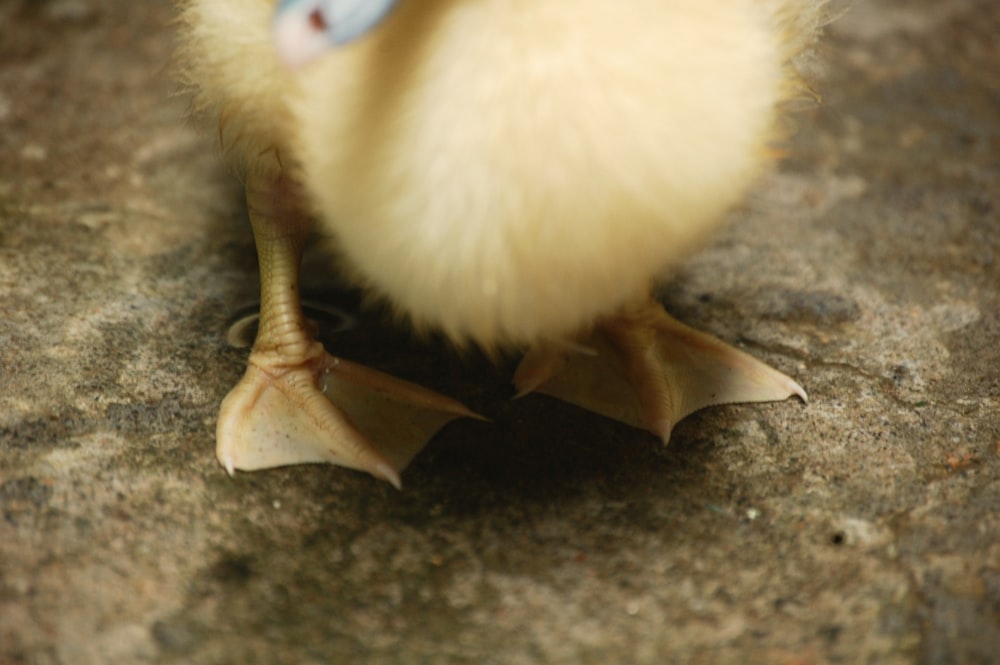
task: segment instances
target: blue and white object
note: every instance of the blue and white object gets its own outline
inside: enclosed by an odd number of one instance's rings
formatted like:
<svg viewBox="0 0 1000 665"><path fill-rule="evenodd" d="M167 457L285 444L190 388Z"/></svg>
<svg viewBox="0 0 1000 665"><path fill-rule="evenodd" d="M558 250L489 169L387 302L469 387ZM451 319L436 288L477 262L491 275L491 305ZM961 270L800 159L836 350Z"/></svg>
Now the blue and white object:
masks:
<svg viewBox="0 0 1000 665"><path fill-rule="evenodd" d="M365 35L388 15L398 0L281 0L274 14L273 29L275 44L280 57L290 67L297 68L307 64L331 48L351 42Z"/></svg>

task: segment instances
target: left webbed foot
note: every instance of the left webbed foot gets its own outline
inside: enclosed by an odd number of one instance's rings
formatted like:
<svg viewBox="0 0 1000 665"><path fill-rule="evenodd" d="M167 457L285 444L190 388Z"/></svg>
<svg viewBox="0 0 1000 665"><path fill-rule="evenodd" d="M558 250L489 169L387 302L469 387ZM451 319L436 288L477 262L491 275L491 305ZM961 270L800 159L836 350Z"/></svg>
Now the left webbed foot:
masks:
<svg viewBox="0 0 1000 665"><path fill-rule="evenodd" d="M313 325L304 317L299 296L299 269L311 219L298 207L294 185L282 176L271 179L255 176L247 180L247 200L261 267L261 303L258 329L245 375L222 402L217 425L216 457L231 475L236 469L249 470L320 461L368 472L399 487L399 474L439 429L455 417L479 417L457 401L411 383L331 355L313 337Z"/></svg>
<svg viewBox="0 0 1000 665"><path fill-rule="evenodd" d="M246 471L303 463L329 463L365 471L400 487L399 474L435 433L456 417L479 417L458 402L420 386L361 365L329 355L317 344L314 357L291 363L278 356L269 360L255 352L243 380L226 397L219 412L216 457L231 475L237 469Z"/></svg>

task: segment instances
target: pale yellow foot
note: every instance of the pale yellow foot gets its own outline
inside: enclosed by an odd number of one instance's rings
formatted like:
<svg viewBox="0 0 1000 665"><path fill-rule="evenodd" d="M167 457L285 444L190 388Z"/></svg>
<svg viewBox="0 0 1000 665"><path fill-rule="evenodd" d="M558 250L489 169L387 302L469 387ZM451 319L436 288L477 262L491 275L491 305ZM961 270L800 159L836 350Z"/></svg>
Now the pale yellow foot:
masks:
<svg viewBox="0 0 1000 665"><path fill-rule="evenodd" d="M303 463L330 463L367 472L400 487L399 474L445 424L458 417L479 417L460 403L417 385L322 352L316 360L292 367L282 366L263 368L251 363L244 377L223 402L217 428L217 458L230 474L238 469L247 471Z"/></svg>
<svg viewBox="0 0 1000 665"><path fill-rule="evenodd" d="M807 393L794 380L743 352L711 336L688 327L668 315L659 304L651 301L648 305L627 314L603 321L581 343L570 346L553 344L531 350L521 362L514 379L519 394L537 391L656 434L666 443L675 424L689 414L708 406L733 403L778 401L797 394L805 402Z"/></svg>
<svg viewBox="0 0 1000 665"><path fill-rule="evenodd" d="M299 267L311 219L299 209L294 184L280 175L272 178L250 175L247 185L247 202L258 253L261 276L261 307L257 334L245 376L223 401L217 425L217 458L231 475L236 469L253 470L294 464L324 462L364 471L400 487L399 474L440 428L455 417L476 415L459 403L416 385L329 355L313 337L312 325L303 316L299 294Z"/></svg>

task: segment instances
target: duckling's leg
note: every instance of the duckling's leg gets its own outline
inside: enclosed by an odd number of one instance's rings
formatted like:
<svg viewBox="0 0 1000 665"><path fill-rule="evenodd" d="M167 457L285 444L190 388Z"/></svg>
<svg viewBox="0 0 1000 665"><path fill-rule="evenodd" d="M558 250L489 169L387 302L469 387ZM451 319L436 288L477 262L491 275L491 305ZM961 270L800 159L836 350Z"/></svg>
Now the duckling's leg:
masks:
<svg viewBox="0 0 1000 665"><path fill-rule="evenodd" d="M666 443L675 424L687 415L708 406L732 403L776 401L795 395L806 401L806 393L795 381L767 365L711 336L688 327L669 316L657 302L651 301L635 310L601 322L581 344L537 348L527 354L515 373L514 382L520 394L538 391L656 434Z"/></svg>
<svg viewBox="0 0 1000 665"><path fill-rule="evenodd" d="M399 473L441 427L458 416L476 416L459 402L389 375L331 356L312 335L300 307L299 268L311 221L298 207L293 185L283 177L276 180L250 177L247 186L247 202L260 262L261 300L259 328L244 377L222 402L217 427L217 458L231 475L235 469L252 470L301 463L326 462L364 471L400 487Z"/></svg>

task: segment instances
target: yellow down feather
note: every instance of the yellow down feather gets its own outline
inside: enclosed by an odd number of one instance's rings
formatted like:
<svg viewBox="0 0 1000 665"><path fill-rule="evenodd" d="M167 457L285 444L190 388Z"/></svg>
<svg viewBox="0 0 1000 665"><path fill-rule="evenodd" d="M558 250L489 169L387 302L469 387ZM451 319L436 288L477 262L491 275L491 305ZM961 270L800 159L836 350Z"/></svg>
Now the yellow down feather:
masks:
<svg viewBox="0 0 1000 665"><path fill-rule="evenodd" d="M224 150L237 171L270 177L282 172L300 183L308 207L354 280L390 302L420 328L439 329L458 343L471 341L488 348L566 337L648 296L651 282L695 249L768 164L781 130L781 104L803 92L792 61L809 45L822 16L822 0L404 0L372 33L295 72L285 68L276 57L270 31L274 0L186 0L181 8L183 80L193 89L196 109L218 119Z"/></svg>

